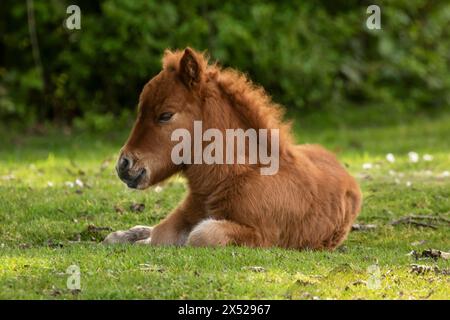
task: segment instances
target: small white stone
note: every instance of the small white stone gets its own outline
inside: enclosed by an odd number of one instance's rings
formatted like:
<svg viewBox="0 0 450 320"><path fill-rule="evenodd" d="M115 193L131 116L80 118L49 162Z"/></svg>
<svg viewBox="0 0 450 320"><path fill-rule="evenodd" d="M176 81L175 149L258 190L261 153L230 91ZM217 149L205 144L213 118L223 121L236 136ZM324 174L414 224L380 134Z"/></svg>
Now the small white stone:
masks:
<svg viewBox="0 0 450 320"><path fill-rule="evenodd" d="M395 157L392 153L388 153L386 156L386 160L391 163L394 163L395 161Z"/></svg>
<svg viewBox="0 0 450 320"><path fill-rule="evenodd" d="M372 163L364 163L362 166L363 169L367 170L372 169L373 166Z"/></svg>
<svg viewBox="0 0 450 320"><path fill-rule="evenodd" d="M75 184L80 187L82 188L84 185L84 184L80 179L76 179Z"/></svg>
<svg viewBox="0 0 450 320"><path fill-rule="evenodd" d="M424 156L422 157L424 161L431 161L435 158L433 156L429 154L424 154L426 155L422 155Z"/></svg>
<svg viewBox="0 0 450 320"><path fill-rule="evenodd" d="M157 193L159 193L164 189L160 186L156 186L154 189L154 191Z"/></svg>
<svg viewBox="0 0 450 320"><path fill-rule="evenodd" d="M411 187L412 185L411 181L407 181L406 184L407 187Z"/></svg>
<svg viewBox="0 0 450 320"><path fill-rule="evenodd" d="M48 181L47 184L48 187L53 187L54 185L55 184L51 181Z"/></svg>
<svg viewBox="0 0 450 320"><path fill-rule="evenodd" d="M450 177L450 172L448 171L444 171L443 173L442 171L441 177Z"/></svg>
<svg viewBox="0 0 450 320"><path fill-rule="evenodd" d="M415 152L412 151L408 153L409 161L413 163L417 163L419 160L419 154Z"/></svg>
<svg viewBox="0 0 450 320"><path fill-rule="evenodd" d="M74 187L74 183L69 181L66 181L65 184L67 187L73 188Z"/></svg>

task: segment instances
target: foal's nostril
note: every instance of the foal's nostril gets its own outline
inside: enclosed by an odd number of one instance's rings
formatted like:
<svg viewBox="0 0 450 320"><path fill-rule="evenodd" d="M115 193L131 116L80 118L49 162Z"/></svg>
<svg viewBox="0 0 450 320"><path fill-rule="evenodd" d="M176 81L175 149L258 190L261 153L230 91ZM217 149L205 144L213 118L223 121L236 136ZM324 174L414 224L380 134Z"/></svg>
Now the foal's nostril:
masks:
<svg viewBox="0 0 450 320"><path fill-rule="evenodd" d="M119 161L118 167L118 171L120 172L124 172L130 169L131 165L131 161L127 158L125 157L121 157Z"/></svg>

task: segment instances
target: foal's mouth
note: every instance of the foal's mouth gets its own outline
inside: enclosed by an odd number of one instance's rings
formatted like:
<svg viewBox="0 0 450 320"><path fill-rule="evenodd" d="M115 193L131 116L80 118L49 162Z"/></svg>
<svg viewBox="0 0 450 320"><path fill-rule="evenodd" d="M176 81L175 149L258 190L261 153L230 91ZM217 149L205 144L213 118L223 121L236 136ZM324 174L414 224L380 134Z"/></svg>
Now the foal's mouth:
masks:
<svg viewBox="0 0 450 320"><path fill-rule="evenodd" d="M129 175L120 179L125 182L129 188L136 189L138 188L143 179L146 175L146 173L147 173L145 168L143 168L139 170L139 172L133 177L129 176Z"/></svg>

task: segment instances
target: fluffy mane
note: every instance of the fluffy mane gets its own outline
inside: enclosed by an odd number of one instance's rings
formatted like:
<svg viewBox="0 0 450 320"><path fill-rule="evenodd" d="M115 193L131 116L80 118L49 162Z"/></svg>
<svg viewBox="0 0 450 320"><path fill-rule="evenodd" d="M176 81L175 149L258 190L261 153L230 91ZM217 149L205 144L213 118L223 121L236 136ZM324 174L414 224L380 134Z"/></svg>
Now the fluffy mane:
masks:
<svg viewBox="0 0 450 320"><path fill-rule="evenodd" d="M244 118L251 128L258 129L279 129L280 135L280 147L292 143L292 138L290 132L291 124L283 122L284 111L280 105L273 102L270 96L261 86L255 84L243 73L230 68L222 68L218 63L208 64L209 56L204 52L200 53L193 50L195 57L199 63L202 75L206 81L215 81L220 89L230 100L237 113ZM173 71L179 72L180 61L183 55L183 51L178 50L174 51L166 50L163 59L163 68Z"/></svg>

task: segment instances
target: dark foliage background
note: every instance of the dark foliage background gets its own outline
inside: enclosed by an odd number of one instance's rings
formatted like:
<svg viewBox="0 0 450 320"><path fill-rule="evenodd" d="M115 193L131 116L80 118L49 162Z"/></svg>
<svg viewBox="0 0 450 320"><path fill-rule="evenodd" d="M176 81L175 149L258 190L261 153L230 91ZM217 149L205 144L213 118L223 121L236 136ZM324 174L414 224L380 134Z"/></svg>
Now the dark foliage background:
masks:
<svg viewBox="0 0 450 320"><path fill-rule="evenodd" d="M222 65L237 68L249 74L254 81L264 86L276 100L293 112L331 111L378 108L381 104L387 110L401 114L427 110L448 109L450 102L450 2L418 0L378 1L238 1L147 1L125 0L81 1L34 1L34 11L42 68L36 65L32 52L27 14L27 1L14 1L2 0L0 14L0 119L4 123L15 120L28 124L39 121L54 121L68 123L80 118L99 126L117 116L123 116L134 110L139 92L144 83L160 70L161 56L165 48L182 48L188 45L201 50L207 49L213 60L219 60ZM82 13L81 30L68 30L63 27L67 7L71 4L79 4ZM381 5L382 30L370 31L365 27L366 9L369 4Z"/></svg>

